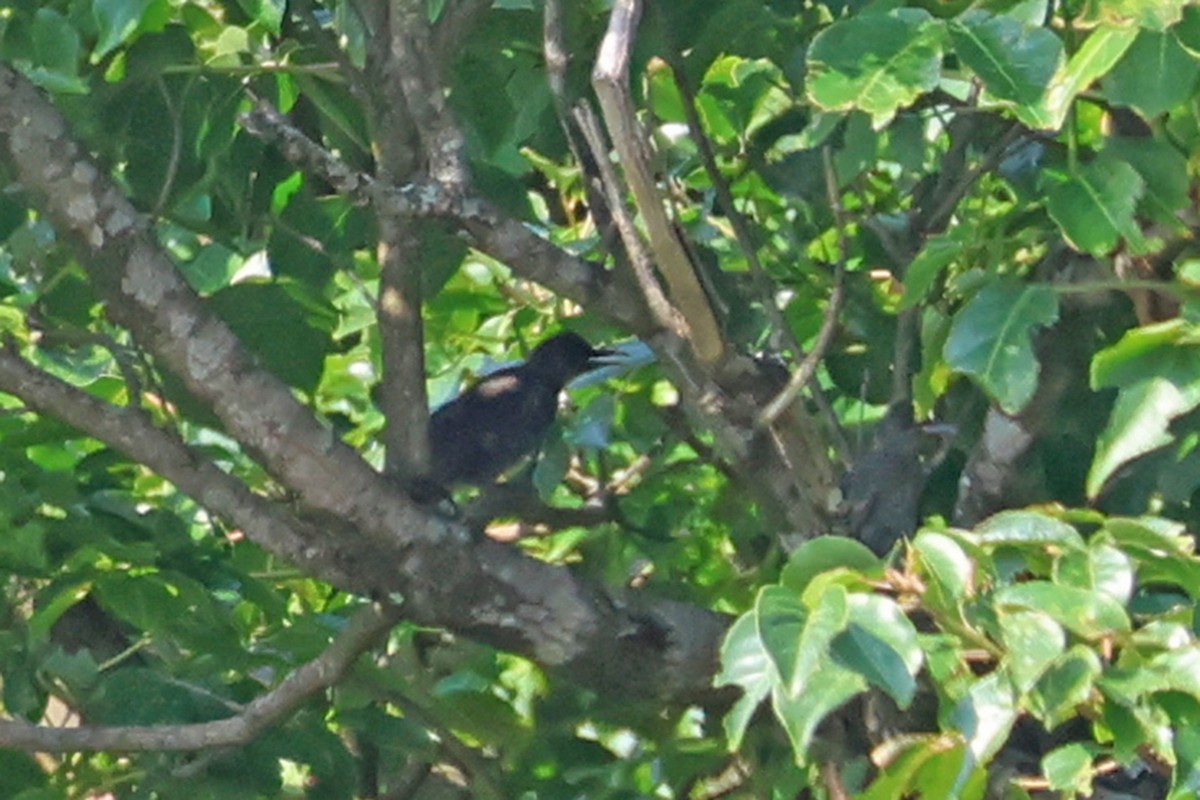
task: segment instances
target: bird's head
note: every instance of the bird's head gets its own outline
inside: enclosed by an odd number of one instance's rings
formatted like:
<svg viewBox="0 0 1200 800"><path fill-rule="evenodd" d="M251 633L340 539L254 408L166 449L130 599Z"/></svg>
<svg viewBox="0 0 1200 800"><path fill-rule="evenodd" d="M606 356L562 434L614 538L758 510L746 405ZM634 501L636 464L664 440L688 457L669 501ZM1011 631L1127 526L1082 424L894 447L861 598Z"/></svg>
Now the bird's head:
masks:
<svg viewBox="0 0 1200 800"><path fill-rule="evenodd" d="M554 336L538 345L529 356L526 365L529 370L548 379L564 384L572 378L603 364L602 358L612 355L613 351L603 348L595 348L578 334L569 332Z"/></svg>

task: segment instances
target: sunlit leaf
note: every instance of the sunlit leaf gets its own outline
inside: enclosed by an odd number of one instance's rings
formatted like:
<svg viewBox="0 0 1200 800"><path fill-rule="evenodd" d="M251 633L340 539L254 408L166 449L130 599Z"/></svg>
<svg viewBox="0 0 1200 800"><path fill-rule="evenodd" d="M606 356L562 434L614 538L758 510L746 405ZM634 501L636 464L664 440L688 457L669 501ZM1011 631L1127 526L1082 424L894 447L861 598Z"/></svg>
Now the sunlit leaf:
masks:
<svg viewBox="0 0 1200 800"><path fill-rule="evenodd" d="M897 111L936 86L940 73L942 31L924 11L907 8L886 13L865 14L836 22L818 35L809 49L808 97L818 106L827 111L859 109L870 114L877 128L890 121Z"/></svg>
<svg viewBox="0 0 1200 800"><path fill-rule="evenodd" d="M1038 328L1053 322L1058 318L1057 296L1050 288L1003 281L984 286L955 317L944 350L945 359L954 369L974 376L988 393L1009 413L1016 413L1030 401L1037 386L1039 369L1031 338Z"/></svg>

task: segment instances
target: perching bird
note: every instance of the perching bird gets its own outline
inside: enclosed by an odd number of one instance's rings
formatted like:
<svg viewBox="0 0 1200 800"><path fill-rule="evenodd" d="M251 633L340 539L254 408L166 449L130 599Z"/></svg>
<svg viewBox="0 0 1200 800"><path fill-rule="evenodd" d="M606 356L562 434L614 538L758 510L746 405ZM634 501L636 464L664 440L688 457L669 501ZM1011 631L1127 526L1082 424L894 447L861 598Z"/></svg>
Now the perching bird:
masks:
<svg viewBox="0 0 1200 800"><path fill-rule="evenodd" d="M556 415L559 393L575 377L605 363L596 359L613 354L611 350L593 348L582 336L565 332L542 342L524 363L491 373L458 397L435 410L431 417L429 435L431 461L428 479L439 486L479 485L491 482L523 458L539 448Z"/></svg>

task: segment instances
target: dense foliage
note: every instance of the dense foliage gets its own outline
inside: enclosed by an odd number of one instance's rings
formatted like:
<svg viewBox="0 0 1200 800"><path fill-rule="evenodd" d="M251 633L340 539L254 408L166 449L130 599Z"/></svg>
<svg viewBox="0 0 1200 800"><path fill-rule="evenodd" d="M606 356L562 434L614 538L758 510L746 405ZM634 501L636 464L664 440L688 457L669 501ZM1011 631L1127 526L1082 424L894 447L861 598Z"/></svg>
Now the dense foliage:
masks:
<svg viewBox="0 0 1200 800"><path fill-rule="evenodd" d="M2 798L621 798L1190 797L1200 790L1200 564L1192 531L1200 530L1200 255L1194 245L1200 144L1200 10L1180 0L770 1L634 0L11 0L0 7L0 790ZM564 328L637 356L630 366L581 381L537 460L498 488L458 490L457 513L411 502L400 488L425 465L426 408Z"/></svg>

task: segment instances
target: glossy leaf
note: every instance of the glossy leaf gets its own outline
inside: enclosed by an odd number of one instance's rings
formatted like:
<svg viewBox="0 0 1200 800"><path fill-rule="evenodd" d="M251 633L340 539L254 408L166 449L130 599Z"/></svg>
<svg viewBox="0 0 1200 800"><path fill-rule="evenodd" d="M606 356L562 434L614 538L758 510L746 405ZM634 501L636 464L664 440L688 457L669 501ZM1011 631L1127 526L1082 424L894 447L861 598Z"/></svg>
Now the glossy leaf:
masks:
<svg viewBox="0 0 1200 800"><path fill-rule="evenodd" d="M1089 748L1080 743L1070 743L1059 747L1046 754L1042 760L1042 771L1053 790L1068 791L1088 795L1092 793L1093 763L1093 754Z"/></svg>
<svg viewBox="0 0 1200 800"><path fill-rule="evenodd" d="M1074 248L1098 256L1105 256L1122 243L1138 252L1146 247L1134 215L1137 204L1143 194L1145 185L1140 175L1127 163L1100 158L1094 162L1074 171L1047 187L1047 209Z"/></svg>
<svg viewBox="0 0 1200 800"><path fill-rule="evenodd" d="M994 515L977 526L974 533L982 543L993 546L1002 544L1017 545L1050 545L1083 550L1084 540L1075 528L1049 515L1031 511L1005 511Z"/></svg>
<svg viewBox="0 0 1200 800"><path fill-rule="evenodd" d="M1075 98L1095 81L1107 73L1120 59L1136 38L1138 29L1119 26L1101 26L1093 31L1055 76L1047 93L1038 103L1031 105L1019 105L1013 110L1017 117L1028 126L1048 130L1057 130L1062 126Z"/></svg>
<svg viewBox="0 0 1200 800"><path fill-rule="evenodd" d="M810 612L800 603L795 594L781 587L767 587L760 595L756 610L759 635L778 672L784 691L790 696L796 696L811 688L810 678L827 657L831 641L844 629L848 618L846 594L842 586L832 585L823 591L817 604Z"/></svg>
<svg viewBox="0 0 1200 800"><path fill-rule="evenodd" d="M1119 394L1106 428L1099 439L1087 482L1088 495L1095 498L1115 472L1131 460L1163 446L1173 440L1167 430L1172 419L1196 407L1200 402L1200 349L1192 340L1190 326L1177 320L1130 331L1116 344L1098 353L1092 362L1091 381L1094 388L1117 387Z"/></svg>
<svg viewBox="0 0 1200 800"><path fill-rule="evenodd" d="M855 594L850 597L850 625L833 643L832 652L838 663L857 672L871 683L889 694L899 707L906 708L913 699L916 689L915 677L924 661L924 654L919 645L916 631L911 622L892 599L875 595Z"/></svg>
<svg viewBox="0 0 1200 800"><path fill-rule="evenodd" d="M1057 299L1053 291L1047 288L1004 281L984 286L955 317L944 350L946 361L956 370L972 375L1006 412L1016 413L1030 401L1037 386L1039 369L1032 345L1032 336L1038 328L1054 322L1058 315Z"/></svg>
<svg viewBox="0 0 1200 800"><path fill-rule="evenodd" d="M1032 691L1027 695L1030 708L1034 713L1048 728L1052 728L1075 715L1079 707L1092 697L1096 680L1101 676L1103 669L1100 659L1093 649L1082 645L1075 645L1046 670Z"/></svg>
<svg viewBox="0 0 1200 800"><path fill-rule="evenodd" d="M867 14L838 21L815 37L808 53L808 97L814 104L826 111L861 110L871 115L876 128L892 120L897 111L936 86L940 75L941 49L941 31L925 11L904 7L888 13Z"/></svg>
<svg viewBox="0 0 1200 800"><path fill-rule="evenodd" d="M745 614L738 619L726 634L721 646L720 657L721 669L714 679L714 686L739 686L741 693L730 710L723 718L723 726L731 747L738 747L749 723L760 703L768 696L776 682L774 669L770 658L758 634L757 622L754 614Z"/></svg>
<svg viewBox="0 0 1200 800"><path fill-rule="evenodd" d="M1002 671L996 671L975 682L961 701L956 705L951 714L952 725L966 736L969 749L977 761L985 762L1002 746L1018 716L1015 697L1012 686Z"/></svg>
<svg viewBox="0 0 1200 800"><path fill-rule="evenodd" d="M781 583L798 594L805 590L814 577L823 572L839 568L852 569L869 575L881 568L881 560L862 543L845 537L835 536L822 536L804 542L792 553L781 574Z"/></svg>
<svg viewBox="0 0 1200 800"><path fill-rule="evenodd" d="M1036 102L1045 92L1063 59L1062 41L1049 29L1038 27L1030 27L1011 17L994 15L981 9L973 9L952 22L949 29L958 56L982 79L990 94L997 98L1023 104Z"/></svg>
<svg viewBox="0 0 1200 800"><path fill-rule="evenodd" d="M865 690L867 685L861 676L832 662L825 662L811 678L812 685L821 687L818 691L803 692L795 696L789 695L780 688L774 690L772 696L773 707L777 717L787 733L797 761L804 764L808 758L808 750L817 727L826 716L847 701Z"/></svg>
<svg viewBox="0 0 1200 800"><path fill-rule="evenodd" d="M1062 626L1049 616L1037 610L1026 609L998 610L998 619L1002 639L1008 654L1009 673L1017 690L1022 693L1027 692L1043 675L1049 667L1065 651L1066 639Z"/></svg>
<svg viewBox="0 0 1200 800"><path fill-rule="evenodd" d="M1007 606L1042 611L1075 634L1086 639L1094 639L1128 631L1130 627L1130 621L1122 606L1107 594L1058 585L1047 581L1029 581L1000 588L995 595L995 602L998 607Z"/></svg>

